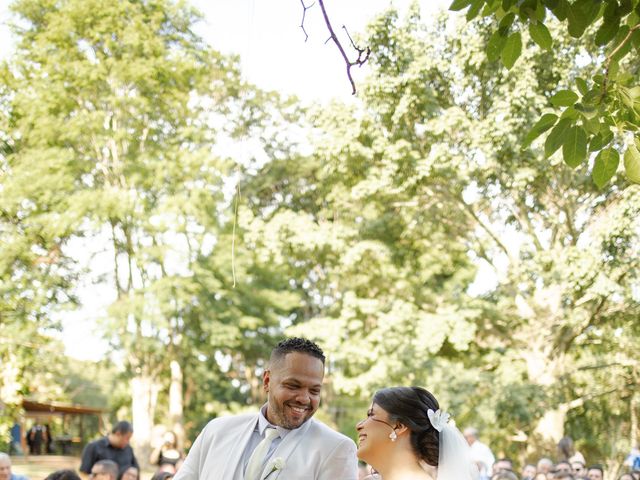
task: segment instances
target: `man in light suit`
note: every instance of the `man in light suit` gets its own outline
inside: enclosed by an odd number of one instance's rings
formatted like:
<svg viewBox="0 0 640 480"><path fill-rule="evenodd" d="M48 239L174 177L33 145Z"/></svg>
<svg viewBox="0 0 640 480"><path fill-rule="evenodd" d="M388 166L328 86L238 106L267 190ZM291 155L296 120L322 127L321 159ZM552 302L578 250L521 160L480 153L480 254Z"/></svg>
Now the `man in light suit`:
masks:
<svg viewBox="0 0 640 480"><path fill-rule="evenodd" d="M306 339L290 338L279 343L272 352L268 368L263 375L263 385L269 401L256 413L218 418L211 421L199 435L174 480L357 480L357 466L356 447L352 440L312 418L319 405L324 371L324 354L316 344Z"/></svg>

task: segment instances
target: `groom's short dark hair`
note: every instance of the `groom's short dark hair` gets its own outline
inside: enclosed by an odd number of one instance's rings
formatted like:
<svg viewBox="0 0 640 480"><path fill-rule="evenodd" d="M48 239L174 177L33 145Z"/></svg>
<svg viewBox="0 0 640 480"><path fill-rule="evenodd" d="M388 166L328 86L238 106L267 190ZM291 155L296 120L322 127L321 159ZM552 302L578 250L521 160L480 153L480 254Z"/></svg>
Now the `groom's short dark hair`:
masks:
<svg viewBox="0 0 640 480"><path fill-rule="evenodd" d="M270 364L272 365L285 357L289 353L297 352L306 354L312 356L321 360L324 366L325 361L325 357L321 348L315 343L307 339L297 337L293 337L280 341L272 351L270 359Z"/></svg>

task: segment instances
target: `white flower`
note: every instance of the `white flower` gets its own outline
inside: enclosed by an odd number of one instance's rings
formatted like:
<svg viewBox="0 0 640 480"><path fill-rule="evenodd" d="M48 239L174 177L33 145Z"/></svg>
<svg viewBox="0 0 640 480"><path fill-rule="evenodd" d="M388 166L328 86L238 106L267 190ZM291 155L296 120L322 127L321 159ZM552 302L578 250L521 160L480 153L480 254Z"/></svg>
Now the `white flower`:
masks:
<svg viewBox="0 0 640 480"><path fill-rule="evenodd" d="M440 433L449 420L450 416L448 412L443 411L439 409L435 412L431 409L428 409L427 414L430 421L433 427Z"/></svg>
<svg viewBox="0 0 640 480"><path fill-rule="evenodd" d="M272 473L282 470L285 468L285 462L283 458L281 457L277 457L271 461L270 464L270 469L268 474L264 477L265 479L269 477Z"/></svg>

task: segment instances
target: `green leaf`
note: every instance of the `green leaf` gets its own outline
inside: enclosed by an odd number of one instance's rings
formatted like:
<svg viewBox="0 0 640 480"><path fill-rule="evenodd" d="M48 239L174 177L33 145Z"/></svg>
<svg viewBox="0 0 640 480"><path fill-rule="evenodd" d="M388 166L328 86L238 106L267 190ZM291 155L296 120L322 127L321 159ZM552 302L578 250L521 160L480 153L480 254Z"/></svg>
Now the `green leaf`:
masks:
<svg viewBox="0 0 640 480"><path fill-rule="evenodd" d="M636 183L640 183L640 153L636 147L636 146L632 144L627 149L624 155L624 164L626 175L629 181Z"/></svg>
<svg viewBox="0 0 640 480"><path fill-rule="evenodd" d="M616 172L618 167L620 158L618 152L612 148L608 148L601 151L596 157L592 173L592 177L594 182L599 189L605 186L610 180Z"/></svg>
<svg viewBox="0 0 640 480"><path fill-rule="evenodd" d="M454 0L451 5L450 4L449 10L454 11L459 11L465 8L471 4L473 0Z"/></svg>
<svg viewBox="0 0 640 480"><path fill-rule="evenodd" d="M595 118L598 114L598 110L592 105L578 102L574 104L575 110L579 111L586 119L590 120Z"/></svg>
<svg viewBox="0 0 640 480"><path fill-rule="evenodd" d="M515 14L513 13L509 13L503 17L499 24L499 30L500 30L504 32L508 31L509 29L512 25L515 19Z"/></svg>
<svg viewBox="0 0 640 480"><path fill-rule="evenodd" d="M550 98L550 103L556 107L565 106L573 106L575 102L579 99L579 96L574 92L570 90L560 90Z"/></svg>
<svg viewBox="0 0 640 480"><path fill-rule="evenodd" d="M498 60L508 38L500 33L499 29L492 34L488 42L486 49L487 59L492 62Z"/></svg>
<svg viewBox="0 0 640 480"><path fill-rule="evenodd" d="M604 46L605 45L615 38L620 28L620 17L615 17L610 20L603 18L602 24L598 30L595 39L595 43L600 46Z"/></svg>
<svg viewBox="0 0 640 480"><path fill-rule="evenodd" d="M553 42L551 35L547 27L543 23L539 22L532 22L529 27L529 31L531 36L535 43L545 50L550 51L552 46Z"/></svg>
<svg viewBox="0 0 640 480"><path fill-rule="evenodd" d="M467 21L471 21L472 20L479 14L482 7L484 3L484 0L472 0L471 4L466 16Z"/></svg>
<svg viewBox="0 0 640 480"><path fill-rule="evenodd" d="M569 119L576 120L579 118L580 114L577 109L572 106L565 108L561 115L561 119Z"/></svg>
<svg viewBox="0 0 640 480"><path fill-rule="evenodd" d="M592 152L598 151L602 149L607 145L613 140L613 133L609 130L605 131L602 131L591 138L591 141L589 147L589 151Z"/></svg>
<svg viewBox="0 0 640 480"><path fill-rule="evenodd" d="M632 12L633 8L633 4L632 0L621 0L620 3L619 7L617 9L617 14L622 17L627 15Z"/></svg>
<svg viewBox="0 0 640 480"><path fill-rule="evenodd" d="M572 119L561 119L556 126L552 129L545 142L545 155L548 159L558 148L563 145L564 137L568 128L572 125L573 121Z"/></svg>
<svg viewBox="0 0 640 480"><path fill-rule="evenodd" d="M575 38L579 38L582 36L588 25L585 13L583 11L579 6L575 5L569 5L567 12L568 26L568 30L570 35Z"/></svg>
<svg viewBox="0 0 640 480"><path fill-rule="evenodd" d="M501 59L503 64L506 68L510 70L513 66L520 55L522 50L522 43L521 36L520 32L513 32L507 39L503 49L501 53Z"/></svg>
<svg viewBox="0 0 640 480"><path fill-rule="evenodd" d="M640 30L636 30L632 35L631 39L631 43L635 46L636 50L640 53ZM639 5L640 7L640 2Z"/></svg>
<svg viewBox="0 0 640 480"><path fill-rule="evenodd" d="M587 81L580 77L576 77L576 85L581 95L583 95L583 96L589 91Z"/></svg>
<svg viewBox="0 0 640 480"><path fill-rule="evenodd" d="M528 147L533 141L543 133L555 125L558 119L557 115L550 113L543 115L536 123L531 129L526 136L523 145L523 149Z"/></svg>
<svg viewBox="0 0 640 480"><path fill-rule="evenodd" d="M581 164L585 160L587 151L587 135L583 128L578 126L574 126L569 128L566 134L563 144L563 159L568 166L575 168Z"/></svg>

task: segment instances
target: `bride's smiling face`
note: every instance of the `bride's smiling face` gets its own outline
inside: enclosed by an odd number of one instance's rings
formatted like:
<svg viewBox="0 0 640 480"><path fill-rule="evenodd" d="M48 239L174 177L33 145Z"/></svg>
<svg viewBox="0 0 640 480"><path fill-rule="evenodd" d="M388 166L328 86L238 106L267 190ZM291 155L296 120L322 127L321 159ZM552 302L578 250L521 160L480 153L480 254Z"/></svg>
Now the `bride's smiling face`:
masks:
<svg viewBox="0 0 640 480"><path fill-rule="evenodd" d="M394 430L390 421L389 414L374 402L367 413L367 417L356 425L356 429L358 433L358 449L357 454L358 458L370 464L376 464L375 459L386 451L393 444L390 435Z"/></svg>

